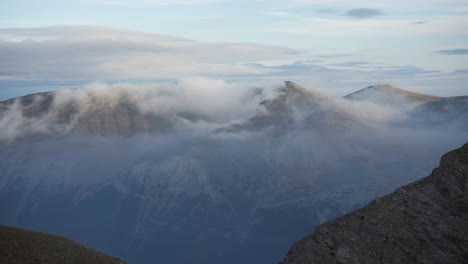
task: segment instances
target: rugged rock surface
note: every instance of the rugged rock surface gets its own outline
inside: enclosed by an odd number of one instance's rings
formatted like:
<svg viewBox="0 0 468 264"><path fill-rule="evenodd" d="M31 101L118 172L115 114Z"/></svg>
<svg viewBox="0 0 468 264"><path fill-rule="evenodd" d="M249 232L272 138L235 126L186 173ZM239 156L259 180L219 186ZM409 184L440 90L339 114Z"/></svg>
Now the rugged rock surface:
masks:
<svg viewBox="0 0 468 264"><path fill-rule="evenodd" d="M97 251L60 236L37 232L0 225L0 263L5 264L23 264L27 263L44 264L61 264L65 263L70 264L125 264L119 259L108 256Z"/></svg>
<svg viewBox="0 0 468 264"><path fill-rule="evenodd" d="M331 263L465 263L468 259L468 143L461 148L450 152L442 157L439 168L434 169L431 175L416 182L400 188L393 193L373 201L363 208L319 226L313 234L300 241L295 243L282 264Z"/></svg>

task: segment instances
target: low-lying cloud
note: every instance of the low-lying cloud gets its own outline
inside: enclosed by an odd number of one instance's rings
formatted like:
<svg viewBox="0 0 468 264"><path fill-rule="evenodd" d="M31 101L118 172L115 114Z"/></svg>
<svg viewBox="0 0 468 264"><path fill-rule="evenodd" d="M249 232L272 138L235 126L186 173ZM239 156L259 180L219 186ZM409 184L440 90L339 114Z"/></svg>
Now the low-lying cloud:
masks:
<svg viewBox="0 0 468 264"><path fill-rule="evenodd" d="M192 130L211 131L230 122L246 119L253 115L258 104L274 92L275 85L264 88L256 88L246 84L229 83L225 81L198 77L196 78L184 78L175 83L149 84L139 84L119 83L115 84L91 83L75 89L64 89L46 94L39 94L33 97L31 104L25 105L19 100L13 100L13 103L0 105L0 140L12 140L30 135L39 134L64 135L72 131L78 126L100 125L95 122L119 123L119 117L114 113L123 113L124 122L128 122L127 112L130 111L130 115L162 118L172 126ZM52 103L42 106L41 102L48 100L53 97Z"/></svg>

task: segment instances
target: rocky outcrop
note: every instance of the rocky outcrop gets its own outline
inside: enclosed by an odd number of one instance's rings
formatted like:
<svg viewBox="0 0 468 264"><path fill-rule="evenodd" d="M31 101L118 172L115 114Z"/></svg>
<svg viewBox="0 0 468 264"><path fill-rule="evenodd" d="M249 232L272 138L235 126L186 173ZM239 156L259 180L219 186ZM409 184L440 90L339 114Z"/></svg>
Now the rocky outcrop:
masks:
<svg viewBox="0 0 468 264"><path fill-rule="evenodd" d="M313 234L294 244L282 264L359 263L465 263L468 259L468 143L461 148L450 152L442 157L439 168L434 169L431 175L416 182L400 188L393 193L373 201L363 208L319 226Z"/></svg>
<svg viewBox="0 0 468 264"><path fill-rule="evenodd" d="M22 264L26 263L45 264L64 264L62 263L73 264L126 264L122 260L109 256L65 238L59 236L43 233L36 232L5 226L0 226L0 263L5 264Z"/></svg>

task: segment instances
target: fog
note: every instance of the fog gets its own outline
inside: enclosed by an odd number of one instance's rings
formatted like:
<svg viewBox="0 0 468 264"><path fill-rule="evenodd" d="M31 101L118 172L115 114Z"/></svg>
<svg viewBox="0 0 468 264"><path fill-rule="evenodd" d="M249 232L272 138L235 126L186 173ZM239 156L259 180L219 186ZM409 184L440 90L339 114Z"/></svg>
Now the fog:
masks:
<svg viewBox="0 0 468 264"><path fill-rule="evenodd" d="M442 154L465 143L468 135L459 122L466 120L466 115L446 122L423 122L420 112L424 104L407 101L403 97L389 104L373 103L371 99L357 101L327 96L311 90L285 89L284 84L246 85L204 78L186 78L175 83L142 85L93 83L80 88L60 90L52 94L32 96L30 100L16 100L0 104L0 209L2 213L0 223L63 235L133 263L152 263L156 260L163 263L276 263L286 254L292 242L312 232L317 225L364 205L372 199L392 191L400 186L428 175L437 164Z"/></svg>

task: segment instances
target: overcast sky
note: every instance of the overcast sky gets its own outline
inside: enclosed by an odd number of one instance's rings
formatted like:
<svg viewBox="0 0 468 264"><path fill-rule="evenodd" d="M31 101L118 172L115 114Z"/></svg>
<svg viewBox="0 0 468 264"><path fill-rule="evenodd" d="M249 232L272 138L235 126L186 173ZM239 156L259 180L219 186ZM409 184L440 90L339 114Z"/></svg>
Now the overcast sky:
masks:
<svg viewBox="0 0 468 264"><path fill-rule="evenodd" d="M389 83L405 89L441 95L457 95L468 94L468 30L468 0L405 0L383 1L357 0L353 1L327 0L148 0L1 0L0 5L0 100L30 92L80 85L91 81L116 82L143 82L172 81L179 78L199 76L236 82L251 82L257 84L270 81L291 80L332 95L342 95L372 84Z"/></svg>

